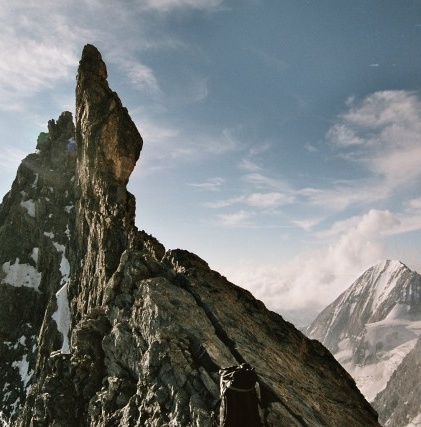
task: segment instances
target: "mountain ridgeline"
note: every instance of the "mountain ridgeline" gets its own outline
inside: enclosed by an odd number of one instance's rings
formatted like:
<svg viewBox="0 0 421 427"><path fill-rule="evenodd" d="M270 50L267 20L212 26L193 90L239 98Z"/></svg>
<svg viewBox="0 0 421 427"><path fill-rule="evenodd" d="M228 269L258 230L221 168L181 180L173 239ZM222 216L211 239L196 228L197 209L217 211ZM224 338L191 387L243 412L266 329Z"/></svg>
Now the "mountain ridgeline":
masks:
<svg viewBox="0 0 421 427"><path fill-rule="evenodd" d="M317 318L305 331L308 336L321 342L328 348L353 377L362 392L378 411L381 425L396 427L414 426L421 424L421 413L420 402L421 388L419 379L421 370L421 275L411 270L399 261L388 260L375 265L358 278L351 286L320 314Z"/></svg>
<svg viewBox="0 0 421 427"><path fill-rule="evenodd" d="M48 135L40 135L36 152L22 161L12 187L0 206L0 417L0 423L18 426L211 426L217 414L219 398L219 369L246 362L255 368L258 379L260 416L265 426L379 426L376 413L360 393L351 377L319 342L307 338L279 315L268 310L247 291L229 282L197 256L185 250L167 250L155 238L135 227L135 199L125 188L142 149L142 138L117 95L108 87L106 66L95 46L87 45L83 50L77 77L75 126L71 114L66 112L48 124Z"/></svg>

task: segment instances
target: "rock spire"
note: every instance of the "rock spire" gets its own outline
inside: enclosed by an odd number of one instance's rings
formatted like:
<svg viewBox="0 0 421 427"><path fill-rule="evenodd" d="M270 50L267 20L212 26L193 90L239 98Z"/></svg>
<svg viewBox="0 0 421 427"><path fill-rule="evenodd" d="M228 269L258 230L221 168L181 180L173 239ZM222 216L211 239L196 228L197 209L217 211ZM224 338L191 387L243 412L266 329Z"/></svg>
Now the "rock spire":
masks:
<svg viewBox="0 0 421 427"><path fill-rule="evenodd" d="M12 189L0 207L0 238L15 233L0 250L2 269L0 288L1 339L8 338L0 348L0 390L5 390L1 402L2 417L17 426L212 426L219 397L219 369L244 362L253 366L258 376L261 418L266 426L378 426L377 415L358 390L350 377L319 342L310 340L279 315L270 311L247 291L229 282L198 256L185 250L167 250L154 238L134 226L135 200L125 187L142 148L142 139L118 97L108 88L106 68L96 47L86 45L80 62L76 91L76 127L71 126L67 113L64 127L43 136L40 152L24 160ZM52 178L64 172L61 165L51 165L52 149L60 151L68 166L61 181ZM30 282L22 281L17 273L24 268L32 274ZM17 211L23 228L13 228ZM29 309L21 301L32 301ZM28 234L34 235L32 240L23 239ZM24 292L23 300L13 303Z"/></svg>

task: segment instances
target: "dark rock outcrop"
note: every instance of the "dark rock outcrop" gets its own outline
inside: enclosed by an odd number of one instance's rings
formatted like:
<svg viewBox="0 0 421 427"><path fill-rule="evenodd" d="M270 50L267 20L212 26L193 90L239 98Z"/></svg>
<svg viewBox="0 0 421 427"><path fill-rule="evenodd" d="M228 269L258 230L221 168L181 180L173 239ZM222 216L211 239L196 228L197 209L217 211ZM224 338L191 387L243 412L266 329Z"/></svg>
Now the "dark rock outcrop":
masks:
<svg viewBox="0 0 421 427"><path fill-rule="evenodd" d="M48 138L40 138L39 152L28 157L21 166L11 192L5 198L0 208L0 235L8 242L0 249L0 261L3 266L0 289L1 340L6 343L0 349L0 390L7 391L0 402L4 418L10 418L13 426L211 426L219 395L219 368L246 362L253 366L258 374L261 416L266 426L378 426L377 415L358 390L351 378L320 343L308 339L280 316L268 310L248 292L227 281L196 255L181 249L167 251L155 238L137 229L134 223L135 199L125 188L142 148L142 139L118 97L108 88L106 67L95 47L87 45L82 54L76 87L76 125L74 130L68 112L50 126ZM30 272L30 283L19 281L21 268ZM75 152L64 144L73 138L77 146Z"/></svg>

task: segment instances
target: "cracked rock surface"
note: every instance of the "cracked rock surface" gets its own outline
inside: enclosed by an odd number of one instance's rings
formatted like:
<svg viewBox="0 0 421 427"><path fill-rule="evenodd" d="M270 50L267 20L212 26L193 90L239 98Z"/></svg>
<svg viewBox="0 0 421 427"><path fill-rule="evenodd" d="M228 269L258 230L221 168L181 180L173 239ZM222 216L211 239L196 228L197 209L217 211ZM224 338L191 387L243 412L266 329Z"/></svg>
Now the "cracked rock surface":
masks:
<svg viewBox="0 0 421 427"><path fill-rule="evenodd" d="M210 426L216 417L219 395L219 369L244 362L253 366L258 374L261 418L266 426L378 426L377 415L358 390L350 377L319 342L310 340L279 315L270 311L247 291L229 282L196 255L182 249L166 250L157 239L135 227L135 200L125 187L138 159L143 141L117 95L108 87L106 66L95 46L86 45L80 62L76 90L76 125L72 124L70 113L66 113L50 131L39 152L24 160L11 191L0 207L0 236L9 236L13 227L11 221L20 221L30 239L0 249L0 262L8 268L19 258L18 265L28 264L41 276L38 288L11 283L3 267L0 286L1 341L7 342L0 347L0 389L12 391L0 401L3 419L17 426ZM34 202L34 211L20 207L22 191L26 194L38 178L30 200ZM68 317L59 307L56 294L65 284L67 288ZM64 158L55 166L51 160L52 147ZM66 152L66 141L75 138L76 152ZM37 263L30 257L37 247ZM69 339L69 352L62 344ZM54 172L57 177L48 181Z"/></svg>

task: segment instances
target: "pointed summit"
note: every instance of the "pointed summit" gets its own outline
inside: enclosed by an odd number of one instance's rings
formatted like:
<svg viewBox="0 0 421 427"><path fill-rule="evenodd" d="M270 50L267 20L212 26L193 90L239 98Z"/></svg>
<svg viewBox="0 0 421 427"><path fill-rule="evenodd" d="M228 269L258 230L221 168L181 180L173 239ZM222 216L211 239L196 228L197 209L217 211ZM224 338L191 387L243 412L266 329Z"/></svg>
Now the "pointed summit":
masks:
<svg viewBox="0 0 421 427"><path fill-rule="evenodd" d="M107 78L107 71L106 66L102 59L102 57L100 53L96 47L88 43L83 49L81 59L79 63L79 72L78 76L79 80L93 78L91 79L101 80L105 82Z"/></svg>
<svg viewBox="0 0 421 427"><path fill-rule="evenodd" d="M86 177L89 181L94 174L99 180L102 174L102 179L114 178L114 182L107 183L113 185L126 185L140 154L143 145L143 141L135 125L128 114L127 109L123 107L118 95L109 88L107 80L107 72L106 67L98 50L93 45L85 45L79 65L76 89L76 140L81 146L82 152L79 156L79 170L83 181ZM88 188L92 182L81 182L83 188Z"/></svg>

